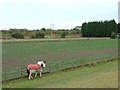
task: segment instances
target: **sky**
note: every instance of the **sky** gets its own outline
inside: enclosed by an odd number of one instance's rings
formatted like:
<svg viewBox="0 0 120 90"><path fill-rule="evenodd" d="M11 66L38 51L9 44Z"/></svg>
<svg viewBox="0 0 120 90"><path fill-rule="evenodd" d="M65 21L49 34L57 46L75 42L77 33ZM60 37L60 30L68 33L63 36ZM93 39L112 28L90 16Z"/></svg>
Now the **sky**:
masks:
<svg viewBox="0 0 120 90"><path fill-rule="evenodd" d="M24 28L32 30L35 29L47 28L51 28L51 24L54 24L54 29L71 29L75 27L76 26L81 26L83 22L107 20L115 19L116 22L118 22L118 4L119 0L0 0L0 30L7 30L11 28L15 28L22 29Z"/></svg>

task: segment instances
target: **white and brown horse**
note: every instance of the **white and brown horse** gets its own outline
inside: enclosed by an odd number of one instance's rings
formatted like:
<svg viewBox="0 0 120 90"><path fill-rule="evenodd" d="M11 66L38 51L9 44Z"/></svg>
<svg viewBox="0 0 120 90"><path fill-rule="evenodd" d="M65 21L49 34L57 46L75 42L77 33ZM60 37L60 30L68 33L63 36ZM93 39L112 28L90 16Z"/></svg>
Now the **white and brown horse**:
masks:
<svg viewBox="0 0 120 90"><path fill-rule="evenodd" d="M34 78L32 77L32 73L35 73L35 77L37 77L37 73L40 72L40 77L42 77L41 73L42 71L42 67L45 67L45 63L47 62L44 61L38 61L38 63L36 64L31 64L27 66L28 79Z"/></svg>

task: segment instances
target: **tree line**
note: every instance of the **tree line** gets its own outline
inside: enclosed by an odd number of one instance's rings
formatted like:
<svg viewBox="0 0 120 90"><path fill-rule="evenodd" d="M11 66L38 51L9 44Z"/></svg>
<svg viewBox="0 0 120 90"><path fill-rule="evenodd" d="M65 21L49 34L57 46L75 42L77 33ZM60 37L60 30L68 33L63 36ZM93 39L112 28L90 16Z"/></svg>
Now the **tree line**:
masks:
<svg viewBox="0 0 120 90"><path fill-rule="evenodd" d="M16 29L2 30L2 38L5 39L15 38L19 39L30 38L46 38L46 37L50 38L48 37L52 38L56 37L57 38L66 38L66 36L74 37L77 36L77 37L80 36L80 30L74 28L70 30L68 29L64 29L54 30L43 28L34 30L20 29Z"/></svg>
<svg viewBox="0 0 120 90"><path fill-rule="evenodd" d="M114 19L113 20L97 21L88 22L88 23L86 22L81 25L83 26L76 26L75 28L71 29L63 29L55 30L47 29L43 27L44 28L34 30L22 29L16 29L2 30L2 36L3 40L5 37L6 39L9 38L20 38L18 39L27 38L45 38L45 36L48 37L53 37L53 39L56 35L57 38L66 38L66 36L72 37L72 38L77 36L78 37L107 37L116 38L118 32L119 34L120 32L120 23L117 24Z"/></svg>
<svg viewBox="0 0 120 90"><path fill-rule="evenodd" d="M118 23L118 33L120 33L120 23Z"/></svg>
<svg viewBox="0 0 120 90"><path fill-rule="evenodd" d="M112 33L113 35L113 32L116 36L117 32L118 28L117 30L117 24L113 18L113 20L107 21L108 20L104 21L98 21L90 22L86 23L86 22L82 24L82 30L81 28L82 37L110 37Z"/></svg>

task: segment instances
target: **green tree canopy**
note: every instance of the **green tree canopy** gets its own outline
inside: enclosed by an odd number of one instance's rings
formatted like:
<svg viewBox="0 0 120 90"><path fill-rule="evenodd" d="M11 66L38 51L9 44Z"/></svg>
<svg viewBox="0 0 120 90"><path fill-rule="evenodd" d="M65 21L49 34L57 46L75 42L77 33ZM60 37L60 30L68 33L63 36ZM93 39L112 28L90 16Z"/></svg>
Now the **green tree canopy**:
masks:
<svg viewBox="0 0 120 90"><path fill-rule="evenodd" d="M81 28L82 36L85 37L110 37L112 32L114 32L116 35L117 31L117 24L114 19L113 20L107 21L107 20L103 22L104 21L98 21L90 22L86 23L86 22L82 24L82 30Z"/></svg>

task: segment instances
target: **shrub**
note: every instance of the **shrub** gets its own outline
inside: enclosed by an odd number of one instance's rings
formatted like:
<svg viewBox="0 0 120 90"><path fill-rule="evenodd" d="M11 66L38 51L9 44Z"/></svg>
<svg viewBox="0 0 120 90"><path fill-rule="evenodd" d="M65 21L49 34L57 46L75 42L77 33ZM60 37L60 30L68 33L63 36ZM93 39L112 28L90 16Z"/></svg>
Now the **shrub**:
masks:
<svg viewBox="0 0 120 90"><path fill-rule="evenodd" d="M33 38L35 38L35 33L32 33L30 37Z"/></svg>
<svg viewBox="0 0 120 90"><path fill-rule="evenodd" d="M111 39L115 39L116 37L116 35L113 31L111 34Z"/></svg>
<svg viewBox="0 0 120 90"><path fill-rule="evenodd" d="M45 34L43 33L37 33L33 34L31 38L44 38Z"/></svg>
<svg viewBox="0 0 120 90"><path fill-rule="evenodd" d="M64 37L68 34L65 32L61 33L60 36L62 38L66 38Z"/></svg>
<svg viewBox="0 0 120 90"><path fill-rule="evenodd" d="M16 34L12 34L11 37L19 39L23 39L24 37L24 35L20 33L14 33Z"/></svg>

